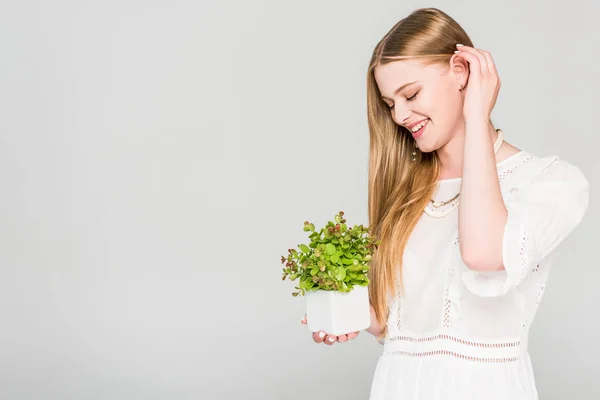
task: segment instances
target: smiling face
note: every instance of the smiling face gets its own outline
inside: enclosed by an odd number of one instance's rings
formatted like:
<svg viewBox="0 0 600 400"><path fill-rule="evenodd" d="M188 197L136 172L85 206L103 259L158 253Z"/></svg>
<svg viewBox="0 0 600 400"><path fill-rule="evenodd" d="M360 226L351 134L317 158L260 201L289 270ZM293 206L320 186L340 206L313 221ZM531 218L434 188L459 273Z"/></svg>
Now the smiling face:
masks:
<svg viewBox="0 0 600 400"><path fill-rule="evenodd" d="M468 67L465 61L458 57L453 56L448 64L433 63L428 65L418 60L407 60L397 61L376 67L374 71L374 76L383 100L390 109L392 118L398 125L406 127L413 135L417 142L419 149L424 152L430 152L438 149L446 144L464 123L462 112L464 92L459 90L466 82L468 78Z"/></svg>

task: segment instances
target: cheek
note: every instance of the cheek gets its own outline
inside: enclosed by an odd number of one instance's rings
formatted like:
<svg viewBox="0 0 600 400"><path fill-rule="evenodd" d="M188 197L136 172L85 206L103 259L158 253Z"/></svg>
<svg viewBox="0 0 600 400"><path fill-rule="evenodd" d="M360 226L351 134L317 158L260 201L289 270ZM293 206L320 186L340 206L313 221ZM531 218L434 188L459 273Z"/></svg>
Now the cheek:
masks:
<svg viewBox="0 0 600 400"><path fill-rule="evenodd" d="M432 120L445 123L453 121L462 114L462 100L461 96L446 90L440 90L433 96L429 96L423 99L424 102L423 106L425 111L429 113L429 116Z"/></svg>
<svg viewBox="0 0 600 400"><path fill-rule="evenodd" d="M444 104L444 99L438 98L435 94L431 93L427 93L422 96L419 100L418 105L418 109L419 113L432 119L440 118L440 110L444 107L440 107Z"/></svg>

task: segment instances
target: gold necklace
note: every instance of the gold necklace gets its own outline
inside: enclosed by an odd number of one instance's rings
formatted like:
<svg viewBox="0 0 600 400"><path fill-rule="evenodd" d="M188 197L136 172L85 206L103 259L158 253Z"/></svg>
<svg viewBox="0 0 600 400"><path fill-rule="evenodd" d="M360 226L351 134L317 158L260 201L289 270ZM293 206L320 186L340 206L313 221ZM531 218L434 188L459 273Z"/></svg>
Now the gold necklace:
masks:
<svg viewBox="0 0 600 400"><path fill-rule="evenodd" d="M460 192L459 192L452 198L448 200L441 202L436 202L432 199L430 200L431 206L435 208L439 208L444 206L458 199L460 194Z"/></svg>
<svg viewBox="0 0 600 400"><path fill-rule="evenodd" d="M455 202L451 208L448 213L443 213L443 215L438 214L430 212L429 211L426 205L425 212L431 216L436 217L441 217L447 215L457 207L460 194L460 192L450 199L445 201L437 202L431 199L428 204L435 209L439 208L452 203ZM500 129L496 129L497 135L496 141L494 143L494 154L498 154L497 153L503 142L503 133Z"/></svg>

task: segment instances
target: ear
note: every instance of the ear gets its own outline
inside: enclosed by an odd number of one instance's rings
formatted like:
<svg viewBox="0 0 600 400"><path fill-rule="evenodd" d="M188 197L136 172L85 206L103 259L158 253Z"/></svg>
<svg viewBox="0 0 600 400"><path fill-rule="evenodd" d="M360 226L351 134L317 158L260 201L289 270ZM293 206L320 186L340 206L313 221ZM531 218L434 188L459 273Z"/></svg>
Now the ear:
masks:
<svg viewBox="0 0 600 400"><path fill-rule="evenodd" d="M463 58L455 54L451 58L449 62L451 72L454 76L456 83L458 89L464 88L468 82L469 76L469 65L467 61Z"/></svg>

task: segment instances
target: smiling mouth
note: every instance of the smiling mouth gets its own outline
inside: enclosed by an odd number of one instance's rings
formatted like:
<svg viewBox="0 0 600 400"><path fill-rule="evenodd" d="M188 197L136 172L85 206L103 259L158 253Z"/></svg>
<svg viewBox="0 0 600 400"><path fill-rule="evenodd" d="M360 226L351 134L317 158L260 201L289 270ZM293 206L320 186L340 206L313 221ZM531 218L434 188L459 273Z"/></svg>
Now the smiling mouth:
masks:
<svg viewBox="0 0 600 400"><path fill-rule="evenodd" d="M419 137L423 134L425 128L428 124L430 120L428 119L412 127L411 132L413 136L415 139Z"/></svg>

